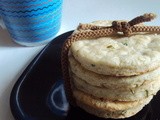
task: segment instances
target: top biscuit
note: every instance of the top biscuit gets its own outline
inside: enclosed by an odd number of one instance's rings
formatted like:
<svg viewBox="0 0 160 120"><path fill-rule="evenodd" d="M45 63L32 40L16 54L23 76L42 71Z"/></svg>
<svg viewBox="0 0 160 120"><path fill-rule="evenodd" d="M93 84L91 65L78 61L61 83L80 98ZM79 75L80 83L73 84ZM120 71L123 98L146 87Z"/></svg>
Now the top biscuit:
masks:
<svg viewBox="0 0 160 120"><path fill-rule="evenodd" d="M128 76L137 75L151 71L159 67L160 67L160 35L158 34L154 34L138 33L140 34L135 34L129 37L120 36L112 37L105 37L94 39L85 39L77 41L72 44L70 49L72 53L76 60L80 62L83 67L96 73L107 75L120 76ZM99 22L95 22L91 24L100 25L110 25L110 22L108 22L101 21Z"/></svg>

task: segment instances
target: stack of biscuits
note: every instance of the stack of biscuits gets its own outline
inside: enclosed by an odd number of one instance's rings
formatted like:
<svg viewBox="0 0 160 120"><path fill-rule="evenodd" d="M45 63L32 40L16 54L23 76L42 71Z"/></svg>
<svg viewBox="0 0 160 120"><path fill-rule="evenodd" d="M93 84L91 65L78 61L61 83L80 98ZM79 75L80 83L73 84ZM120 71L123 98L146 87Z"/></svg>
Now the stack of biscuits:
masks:
<svg viewBox="0 0 160 120"><path fill-rule="evenodd" d="M73 43L70 48L68 55L69 63L69 70L72 87L73 95L75 99L78 106L88 112L99 117L108 118L116 118L114 119L131 117L140 111L144 106L150 102L153 97L160 89L160 34L154 34L138 33L129 37L125 37L121 35L112 36L108 37L104 37L93 39L85 39L79 40ZM102 26L110 26L112 21L98 21L91 23L91 25ZM75 32L81 32L80 30Z"/></svg>

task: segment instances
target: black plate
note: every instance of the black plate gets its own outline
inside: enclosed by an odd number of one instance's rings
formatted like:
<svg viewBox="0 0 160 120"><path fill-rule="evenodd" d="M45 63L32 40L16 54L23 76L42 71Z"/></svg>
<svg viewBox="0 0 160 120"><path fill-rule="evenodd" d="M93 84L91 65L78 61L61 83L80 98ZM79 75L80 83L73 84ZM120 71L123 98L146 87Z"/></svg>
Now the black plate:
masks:
<svg viewBox="0 0 160 120"><path fill-rule="evenodd" d="M103 119L96 117L85 112L81 109L77 107L71 107L73 106L67 107L69 106L65 96L62 77L60 61L60 55L63 42L64 42L69 35L71 35L72 31L71 31L64 34L63 34L56 38L44 48L30 64L23 73L18 80L14 86L14 87L11 93L10 102L11 109L12 113L16 120L103 120ZM154 98L149 105L148 105L141 111L136 115L130 118L124 119L125 120L160 120L160 116L159 112L160 106L160 93L158 93ZM109 120L113 120L111 119L106 119Z"/></svg>

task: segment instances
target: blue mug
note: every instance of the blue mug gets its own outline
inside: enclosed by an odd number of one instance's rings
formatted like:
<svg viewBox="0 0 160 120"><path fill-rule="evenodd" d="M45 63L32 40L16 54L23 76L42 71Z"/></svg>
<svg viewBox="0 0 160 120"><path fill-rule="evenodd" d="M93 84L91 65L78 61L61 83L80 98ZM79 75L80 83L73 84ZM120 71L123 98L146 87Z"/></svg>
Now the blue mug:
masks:
<svg viewBox="0 0 160 120"><path fill-rule="evenodd" d="M15 42L25 46L33 46L45 44L52 40L58 32L60 28L61 23L62 9L62 0L0 0L0 15L6 27L9 32L11 37Z"/></svg>

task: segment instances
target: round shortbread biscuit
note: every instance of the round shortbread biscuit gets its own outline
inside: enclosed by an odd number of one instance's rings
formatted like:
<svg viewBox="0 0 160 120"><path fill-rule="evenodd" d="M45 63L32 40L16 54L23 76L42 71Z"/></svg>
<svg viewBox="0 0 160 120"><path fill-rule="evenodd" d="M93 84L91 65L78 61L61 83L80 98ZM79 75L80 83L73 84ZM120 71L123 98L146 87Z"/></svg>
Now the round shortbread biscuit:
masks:
<svg viewBox="0 0 160 120"><path fill-rule="evenodd" d="M100 99L97 99L78 90L74 90L74 93L73 91L76 101L77 105L83 109L87 112L97 116L99 117L108 118L124 118L132 116L139 112L145 105L149 103L152 98L152 96L148 98L141 101L129 102L116 102L108 101Z"/></svg>
<svg viewBox="0 0 160 120"><path fill-rule="evenodd" d="M133 116L139 112L140 111L141 111L144 106L143 105L137 106L137 107L126 110L120 111L114 111L116 112L109 111L98 109L96 109L93 107L85 104L80 101L77 101L77 105L84 110L89 113L98 117L105 118L111 118L115 119L126 118Z"/></svg>
<svg viewBox="0 0 160 120"><path fill-rule="evenodd" d="M73 91L73 94L76 99L76 100L81 101L84 103L93 107L96 109L98 109L110 111L120 111L128 109L139 106L140 105L145 105L149 103L153 97L152 95L144 99L135 101L116 101L106 100L108 99L97 98L89 94L83 92L75 88Z"/></svg>
<svg viewBox="0 0 160 120"><path fill-rule="evenodd" d="M160 35L158 34L154 34L138 33L140 34L135 34L129 37L120 36L110 37L105 37L94 39L89 39L91 40L86 39L75 41L71 46L71 51L76 60L80 62L82 66L89 70L93 71L100 74L108 75L123 76L127 76L138 75L146 72L151 71L159 67L160 67ZM110 25L110 22L106 22L106 24L104 24L96 22L97 23L91 23L97 25L102 25L100 24L107 26L107 24Z"/></svg>
<svg viewBox="0 0 160 120"><path fill-rule="evenodd" d="M148 84L143 85L137 88L128 90L111 89L109 89L102 87L103 88L99 87L93 86L87 83L83 80L79 78L76 76L72 76L71 78L73 83L75 87L76 88L84 92L92 95L99 98L104 98L105 100L105 98L110 100L127 101L131 101L140 100L146 98L151 95L154 95L159 91L160 87L160 79L155 81L152 81Z"/></svg>
<svg viewBox="0 0 160 120"><path fill-rule="evenodd" d="M141 86L145 84L147 84L151 81L156 80L160 78L160 68L157 69L153 71L147 72L147 73L136 76L126 77L120 77L110 76L98 74L94 72L90 71L86 69L82 66L81 65L78 61L77 62L71 54L69 57L70 68L73 73L78 77L82 79L89 84L95 86L107 88L112 89L126 89L135 88Z"/></svg>

